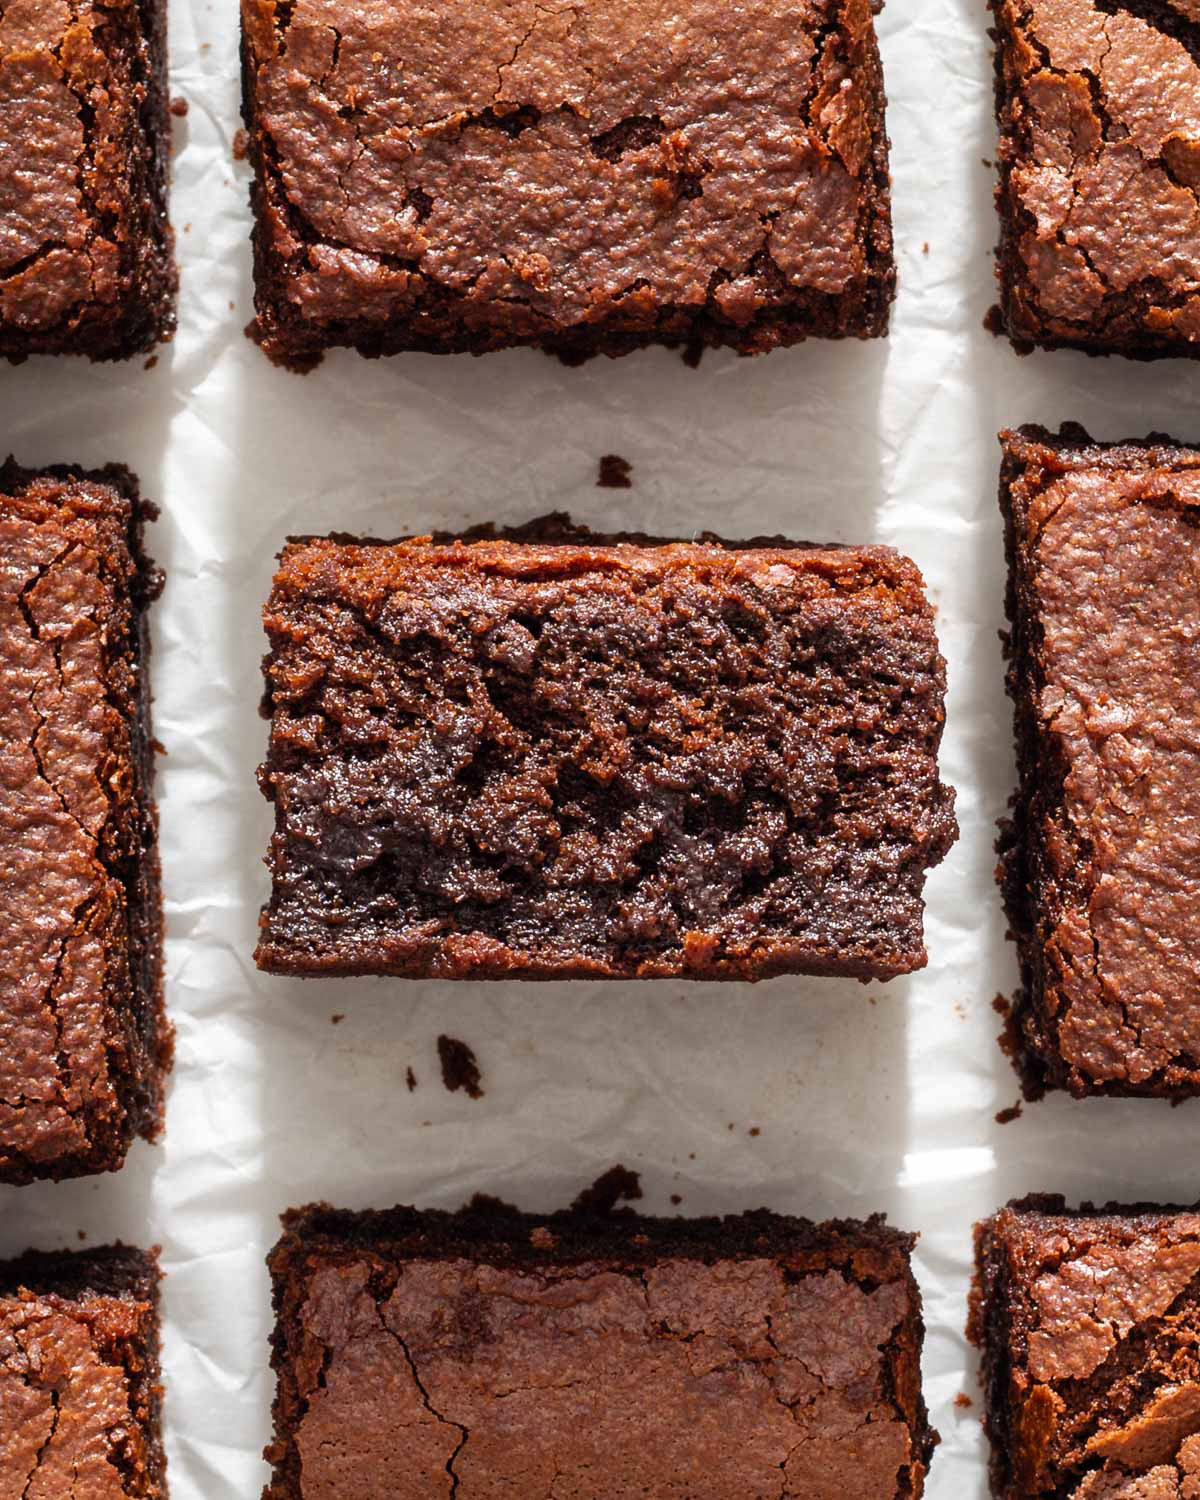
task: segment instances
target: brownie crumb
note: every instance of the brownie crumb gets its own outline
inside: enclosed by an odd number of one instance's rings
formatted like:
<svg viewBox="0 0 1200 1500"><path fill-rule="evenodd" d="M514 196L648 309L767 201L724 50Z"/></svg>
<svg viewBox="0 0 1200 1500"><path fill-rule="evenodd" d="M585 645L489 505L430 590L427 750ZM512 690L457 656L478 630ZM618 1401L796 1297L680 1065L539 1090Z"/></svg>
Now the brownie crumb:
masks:
<svg viewBox="0 0 1200 1500"><path fill-rule="evenodd" d="M597 487L617 489L632 489L632 464L621 456L614 454L606 454L599 459Z"/></svg>
<svg viewBox="0 0 1200 1500"><path fill-rule="evenodd" d="M330 1017L330 1023L335 1026L340 1024L344 1019L344 1013L333 1013Z"/></svg>
<svg viewBox="0 0 1200 1500"><path fill-rule="evenodd" d="M143 368L146 371L154 369L157 365L159 361L159 355L155 354L148 357L144 363Z"/></svg>
<svg viewBox="0 0 1200 1500"><path fill-rule="evenodd" d="M963 1392L959 1392L954 1399L954 1406L959 1409L966 1410L973 1406L972 1398Z"/></svg>
<svg viewBox="0 0 1200 1500"><path fill-rule="evenodd" d="M1003 1125L1014 1121L1022 1115L1022 1107L1020 1101L997 1112L994 1116L996 1123Z"/></svg>
<svg viewBox="0 0 1200 1500"><path fill-rule="evenodd" d="M171 99L169 107L171 115L181 119L186 118L189 112L189 101L185 98L181 96L177 96Z"/></svg>
<svg viewBox="0 0 1200 1500"><path fill-rule="evenodd" d="M640 1182L640 1174L617 1164L606 1171L589 1187L581 1191L571 1205L572 1211L581 1214L600 1215L611 1214L621 1200L627 1203L641 1199L643 1194Z"/></svg>
<svg viewBox="0 0 1200 1500"><path fill-rule="evenodd" d="M674 1193L670 1195L670 1201L672 1205L677 1206L681 1204L683 1200L681 1195Z"/></svg>
<svg viewBox="0 0 1200 1500"><path fill-rule="evenodd" d="M418 1080L413 1069L410 1065L406 1071L406 1075L405 1079L407 1088L410 1093L416 1090Z"/></svg>
<svg viewBox="0 0 1200 1500"><path fill-rule="evenodd" d="M481 1084L481 1072L474 1052L467 1044L458 1039L442 1035L436 1039L444 1086L450 1092L462 1090L473 1100L481 1099L485 1094Z"/></svg>
<svg viewBox="0 0 1200 1500"><path fill-rule="evenodd" d="M1007 1020L1010 1014L1011 1009L1009 1000L1002 994L997 993L994 997L991 1003L992 1007L996 1014Z"/></svg>
<svg viewBox="0 0 1200 1500"><path fill-rule="evenodd" d="M247 158L249 138L247 130L243 127L236 130L232 144L232 153L235 161L242 162Z"/></svg>
<svg viewBox="0 0 1200 1500"><path fill-rule="evenodd" d="M759 1127L755 1126L750 1128L748 1131L748 1136L756 1138L762 1133Z"/></svg>

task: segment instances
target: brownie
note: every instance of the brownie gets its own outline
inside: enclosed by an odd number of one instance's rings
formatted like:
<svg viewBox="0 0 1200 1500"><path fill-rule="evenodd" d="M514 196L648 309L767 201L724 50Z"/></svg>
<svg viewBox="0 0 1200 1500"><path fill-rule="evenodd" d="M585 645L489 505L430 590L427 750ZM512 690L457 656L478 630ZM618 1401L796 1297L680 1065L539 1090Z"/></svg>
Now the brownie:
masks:
<svg viewBox="0 0 1200 1500"><path fill-rule="evenodd" d="M315 1500L337 1494L405 1500L570 1496L585 1500L628 1500L673 1494L693 1500L889 1500L919 1496L934 1442L920 1391L921 1299L908 1262L914 1238L887 1228L881 1220L816 1224L761 1211L723 1219L659 1219L575 1212L528 1216L491 1200L477 1200L456 1215L401 1207L388 1212L344 1213L322 1205L291 1211L269 1261L274 1287L275 1440L266 1452L275 1473L264 1500Z"/></svg>
<svg viewBox="0 0 1200 1500"><path fill-rule="evenodd" d="M34 1252L0 1265L0 1495L17 1500L163 1500L167 1494L161 1427L157 1256L119 1245L85 1252L51 1254Z"/></svg>
<svg viewBox="0 0 1200 1500"><path fill-rule="evenodd" d="M176 276L167 210L169 139L166 88L166 0L12 0L0 5L0 354L16 361L32 354L82 354L96 360L130 357L169 337L174 331Z"/></svg>
<svg viewBox="0 0 1200 1500"><path fill-rule="evenodd" d="M163 1078L171 1057L171 1033L163 1014L161 974L162 923L154 804L146 609L160 582L141 549L143 524L154 509L139 499L135 477L123 468L24 470L11 461L0 467L0 1182L65 1177L120 1167L135 1132L152 1138L160 1128Z"/></svg>
<svg viewBox="0 0 1200 1500"><path fill-rule="evenodd" d="M467 0L433 11L421 0L382 5L365 0L242 0L245 118L252 164L257 319L251 330L274 361L303 370L339 344L372 356L407 351L479 353L511 345L534 345L573 361L654 344L723 345L754 354L812 336L879 336L886 332L894 281L884 96L870 0L704 0L664 7L655 0L579 0L568 7L527 0Z"/></svg>
<svg viewBox="0 0 1200 1500"><path fill-rule="evenodd" d="M997 106L1000 134L998 203L1002 227L997 263L1003 327L1019 348L1074 346L1096 354L1122 354L1139 358L1200 354L1200 115L1200 10L1193 0L988 0L996 18Z"/></svg>
<svg viewBox="0 0 1200 1500"><path fill-rule="evenodd" d="M1035 1196L1011 1203L976 1229L977 1270L968 1334L981 1348L993 1496L1010 1500L1193 1500L1200 1492L1200 1218L1195 1210L1146 1205L1067 1208L1061 1197Z"/></svg>
<svg viewBox="0 0 1200 1500"><path fill-rule="evenodd" d="M937 753L943 722L944 667L917 567L890 549L613 541L548 520L503 537L470 541L421 537L390 543L307 537L285 548L265 616L272 649L266 663L270 745L260 784L275 806L271 897L262 917L257 963L270 972L305 975L383 973L444 978L759 978L788 971L885 978L923 965L923 879L956 835L951 791L938 782Z"/></svg>
<svg viewBox="0 0 1200 1500"><path fill-rule="evenodd" d="M1014 701L1019 785L1001 842L1003 892L1021 963L1022 983L1011 1017L1010 1036L1029 1098L1051 1087L1084 1094L1186 1095L1200 1092L1200 872L1194 853L1200 790L1195 768L1200 739L1200 452L1162 439L1109 445L1093 443L1081 428L1067 427L1057 437L1036 426L1002 434L1001 503L1006 522L1009 577L1008 689Z"/></svg>

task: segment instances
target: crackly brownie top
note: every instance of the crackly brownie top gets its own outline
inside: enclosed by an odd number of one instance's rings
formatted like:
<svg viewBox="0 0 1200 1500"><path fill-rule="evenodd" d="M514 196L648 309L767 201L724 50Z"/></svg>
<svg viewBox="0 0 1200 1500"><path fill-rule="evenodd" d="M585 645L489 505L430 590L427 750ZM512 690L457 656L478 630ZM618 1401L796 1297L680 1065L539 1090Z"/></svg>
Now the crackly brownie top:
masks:
<svg viewBox="0 0 1200 1500"><path fill-rule="evenodd" d="M1019 317L1042 323L1061 338L1109 323L1131 332L1184 340L1200 339L1200 8L1191 0L1117 0L1102 5L1090 0L997 0L996 9L1009 36L1003 66L1017 98L1008 108L1016 138L1003 149L1011 172L1007 186L1013 208L1026 221L1015 249L1024 264L1031 307Z"/></svg>
<svg viewBox="0 0 1200 1500"><path fill-rule="evenodd" d="M514 1253L497 1240L436 1252L440 1232L457 1239L453 1215L432 1225L427 1254L396 1255L386 1236L369 1243L385 1216L368 1216L363 1236L327 1234L306 1245L302 1215L273 1258L289 1353L283 1390L290 1494L309 1500L339 1492L376 1494L383 1474L397 1500L456 1494L463 1500L500 1495L603 1494L613 1500L677 1492L705 1500L760 1495L887 1500L919 1491L927 1436L911 1426L919 1399L915 1293L901 1246L858 1227L833 1225L824 1251L804 1224L793 1264L787 1221L749 1215L763 1249L721 1257L719 1223L713 1244L671 1247L669 1223L639 1237L639 1219L600 1234L590 1258L577 1242L588 1232L563 1215L502 1225L528 1242ZM632 1239L630 1261L610 1245L620 1232ZM558 1257L560 1234L576 1240L564 1259ZM733 1243L746 1233L727 1220Z"/></svg>
<svg viewBox="0 0 1200 1500"><path fill-rule="evenodd" d="M84 303L112 303L120 292L122 243L128 217L124 155L129 132L136 128L140 103L128 63L111 55L104 38L117 24L113 16L132 7L132 0L113 6L73 0L0 0L0 326L40 331L52 328Z"/></svg>
<svg viewBox="0 0 1200 1500"><path fill-rule="evenodd" d="M287 294L306 315L318 318L379 315L415 275L479 301L507 301L506 317L561 326L596 320L628 298L650 305L703 303L712 282L721 311L738 322L752 317L774 279L833 295L864 281L864 229L877 106L871 14L866 0L699 0L681 7L636 0L541 4L530 0L462 0L450 7L425 1L243 0L258 128L265 134L265 161L284 186L302 259Z"/></svg>
<svg viewBox="0 0 1200 1500"><path fill-rule="evenodd" d="M0 465L0 1167L15 1170L85 1153L120 1129L120 1106L111 1081L109 1050L123 1045L113 1013L114 998L129 986L124 890L111 869L136 834L129 824L135 792L131 762L131 721L137 685L130 644L135 563L128 544L132 501L114 483L31 475Z"/></svg>
<svg viewBox="0 0 1200 1500"><path fill-rule="evenodd" d="M494 542L439 545L422 539L384 546L301 540L285 550L267 613L272 739L263 785L277 802L273 895L263 928L265 957L369 965L432 953L446 975L476 967L581 965L597 975L770 963L773 945L887 966L921 961L919 884L954 834L949 795L936 778L943 670L916 567L888 549L727 549L714 545L620 546Z"/></svg>
<svg viewBox="0 0 1200 1500"><path fill-rule="evenodd" d="M1019 608L1030 617L1022 665L1039 731L1054 743L1036 790L1033 836L1042 843L1045 876L1058 890L1045 892L1042 933L1061 1053L1087 1080L1141 1085L1179 1058L1200 1059L1200 879L1193 831L1200 819L1200 590L1200 451L1166 445L1105 447L1009 434L1007 451L1019 464L1010 493L1018 544Z"/></svg>
<svg viewBox="0 0 1200 1500"><path fill-rule="evenodd" d="M18 1276L0 1295L0 1494L18 1500L158 1500L165 1492L154 1477L159 1463L144 1431L149 1393L138 1388L137 1375L146 1366L146 1340L152 1336L152 1274L143 1268L138 1277L142 1285L133 1291L76 1289L69 1294L28 1289L28 1279L38 1274L51 1257L30 1257L0 1268L0 1279L9 1284L11 1271ZM58 1257L69 1283L78 1280L69 1256ZM99 1265L101 1285L113 1279L111 1265Z"/></svg>
<svg viewBox="0 0 1200 1500"><path fill-rule="evenodd" d="M1196 1212L1146 1209L1074 1213L1043 1211L1035 1204L1004 1209L987 1227L993 1254L1003 1260L1012 1397L1017 1407L1011 1414L1011 1465L1021 1494L1075 1497L1079 1500L1194 1500L1200 1493L1200 1220Z"/></svg>

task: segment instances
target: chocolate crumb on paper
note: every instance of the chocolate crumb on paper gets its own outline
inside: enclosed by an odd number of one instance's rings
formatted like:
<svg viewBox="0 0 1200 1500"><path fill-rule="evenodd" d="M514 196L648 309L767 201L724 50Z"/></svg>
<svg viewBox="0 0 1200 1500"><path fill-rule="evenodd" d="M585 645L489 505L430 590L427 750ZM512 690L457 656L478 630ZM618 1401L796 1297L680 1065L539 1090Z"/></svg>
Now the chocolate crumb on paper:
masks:
<svg viewBox="0 0 1200 1500"><path fill-rule="evenodd" d="M633 1202L643 1197L639 1173L616 1164L598 1177L590 1187L583 1189L572 1203L572 1211L589 1214L611 1214L619 1202Z"/></svg>
<svg viewBox="0 0 1200 1500"><path fill-rule="evenodd" d="M614 454L606 454L599 459L597 487L616 489L629 489L633 488L632 473L632 464L621 456Z"/></svg>
<svg viewBox="0 0 1200 1500"><path fill-rule="evenodd" d="M481 1085L481 1071L474 1051L465 1043L458 1039L443 1035L437 1037L437 1048L444 1086L450 1092L463 1091L473 1100L484 1098L484 1091Z"/></svg>

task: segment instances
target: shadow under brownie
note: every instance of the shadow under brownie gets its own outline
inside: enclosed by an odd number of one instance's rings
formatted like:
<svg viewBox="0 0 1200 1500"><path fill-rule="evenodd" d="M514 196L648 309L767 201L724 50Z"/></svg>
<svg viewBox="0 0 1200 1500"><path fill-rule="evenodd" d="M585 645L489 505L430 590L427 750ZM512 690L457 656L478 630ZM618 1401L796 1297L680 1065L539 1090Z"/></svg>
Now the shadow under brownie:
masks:
<svg viewBox="0 0 1200 1500"><path fill-rule="evenodd" d="M527 1216L492 1200L477 1199L458 1215L401 1208L379 1213L343 1213L320 1205L290 1212L271 1260L275 1305L276 1435L267 1455L276 1468L265 1500L309 1500L337 1493L372 1500L477 1500L500 1495L616 1500L677 1494L696 1500L897 1500L919 1496L934 1442L920 1393L921 1303L908 1263L913 1240L879 1221L816 1223L759 1212L723 1219L669 1220L585 1211Z"/></svg>
<svg viewBox="0 0 1200 1500"><path fill-rule="evenodd" d="M116 5L87 0L15 0L0 8L0 355L16 361L34 353L86 355L93 359L126 359L170 337L175 327L176 272L167 209L170 139L166 91L166 0L128 0Z"/></svg>
<svg viewBox="0 0 1200 1500"><path fill-rule="evenodd" d="M937 779L945 674L917 568L890 549L613 541L566 527L554 517L501 539L373 542L310 538L286 546L265 617L272 650L265 663L271 738L261 786L275 806L271 897L262 917L257 962L268 971L303 975L384 973L445 978L761 978L786 971L886 978L924 965L922 884L956 835L951 792Z"/></svg>
<svg viewBox="0 0 1200 1500"><path fill-rule="evenodd" d="M993 1495L1002 1500L1191 1500L1200 1494L1200 1219L1195 1210L1145 1205L1068 1208L1061 1197L1034 1196L1011 1203L976 1229L977 1267L969 1335L981 1348Z"/></svg>
<svg viewBox="0 0 1200 1500"><path fill-rule="evenodd" d="M151 1138L161 1129L163 1083L173 1049L162 1001L162 924L150 712L147 609L162 581L141 548L144 524L155 511L139 499L135 478L123 468L24 470L11 461L0 467L0 1182L67 1177L119 1168L135 1133Z"/></svg>
<svg viewBox="0 0 1200 1500"><path fill-rule="evenodd" d="M1003 892L1021 963L1022 985L1011 1014L1010 1037L1029 1098L1058 1087L1072 1092L1180 1096L1200 1092L1200 868L1196 856L1200 809L1200 590L1200 451L1163 439L1107 445L1093 443L1079 427L1056 434L1029 427L1002 435L1001 507L1005 515L1009 564L1008 690L1014 702L1019 784L1001 841Z"/></svg>
<svg viewBox="0 0 1200 1500"><path fill-rule="evenodd" d="M646 0L545 5L529 0L468 0L432 10L421 0L382 6L333 0L243 0L244 111L254 169L256 338L276 362L307 369L331 346L349 345L370 356L415 350L439 353L532 344L574 360L651 344L726 345L751 354L810 337L885 334L895 280L882 80L869 0L699 0L668 7Z"/></svg>
<svg viewBox="0 0 1200 1500"><path fill-rule="evenodd" d="M119 1245L79 1253L31 1253L0 1266L0 1494L34 1500L165 1500L167 1493L161 1429L157 1256Z"/></svg>
<svg viewBox="0 0 1200 1500"><path fill-rule="evenodd" d="M1000 134L998 204L1002 229L997 261L1003 325L1016 346L1077 347L1092 353L1140 357L1200 354L1200 10L1183 0L989 0L996 19L996 97Z"/></svg>

